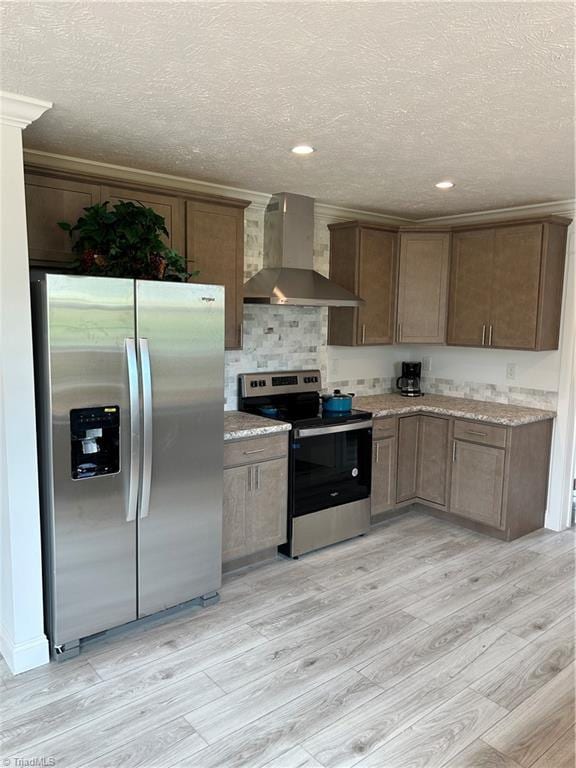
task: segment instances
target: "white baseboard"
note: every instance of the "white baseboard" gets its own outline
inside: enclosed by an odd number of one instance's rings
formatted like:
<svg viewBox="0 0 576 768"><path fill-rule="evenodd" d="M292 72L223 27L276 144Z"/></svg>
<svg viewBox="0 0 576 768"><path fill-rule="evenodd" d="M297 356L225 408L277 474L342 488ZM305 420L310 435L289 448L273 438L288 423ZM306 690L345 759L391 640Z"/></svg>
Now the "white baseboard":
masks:
<svg viewBox="0 0 576 768"><path fill-rule="evenodd" d="M16 643L9 637L2 627L0 627L0 652L7 664L11 672L15 675L46 664L50 662L49 647L47 636L43 635L24 643Z"/></svg>

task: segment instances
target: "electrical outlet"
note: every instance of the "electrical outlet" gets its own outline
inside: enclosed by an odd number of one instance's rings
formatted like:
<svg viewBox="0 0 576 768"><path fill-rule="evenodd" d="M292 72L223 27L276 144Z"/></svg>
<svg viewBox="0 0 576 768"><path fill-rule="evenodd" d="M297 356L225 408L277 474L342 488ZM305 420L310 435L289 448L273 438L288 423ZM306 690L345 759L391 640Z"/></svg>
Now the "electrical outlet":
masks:
<svg viewBox="0 0 576 768"><path fill-rule="evenodd" d="M514 363L508 363L506 367L506 379L509 380L515 380L516 378L516 364Z"/></svg>
<svg viewBox="0 0 576 768"><path fill-rule="evenodd" d="M422 372L428 373L431 372L432 368L432 360L430 356L423 356L422 359Z"/></svg>

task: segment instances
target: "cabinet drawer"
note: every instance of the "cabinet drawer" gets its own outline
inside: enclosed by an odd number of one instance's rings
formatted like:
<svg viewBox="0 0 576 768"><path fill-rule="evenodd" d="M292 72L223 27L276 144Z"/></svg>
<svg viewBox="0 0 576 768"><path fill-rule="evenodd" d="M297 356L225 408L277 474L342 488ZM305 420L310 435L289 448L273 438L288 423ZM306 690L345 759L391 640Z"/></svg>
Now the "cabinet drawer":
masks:
<svg viewBox="0 0 576 768"><path fill-rule="evenodd" d="M287 433L263 437L246 439L233 442L227 442L224 446L224 466L227 467L259 462L287 455L288 450L287 437Z"/></svg>
<svg viewBox="0 0 576 768"><path fill-rule="evenodd" d="M376 440L383 439L396 436L397 428L397 421L395 417L388 417L384 418L378 418L373 420L373 439Z"/></svg>
<svg viewBox="0 0 576 768"><path fill-rule="evenodd" d="M454 438L505 448L506 444L507 429L504 427L499 427L486 424L482 422L478 422L459 420L455 420L454 425Z"/></svg>

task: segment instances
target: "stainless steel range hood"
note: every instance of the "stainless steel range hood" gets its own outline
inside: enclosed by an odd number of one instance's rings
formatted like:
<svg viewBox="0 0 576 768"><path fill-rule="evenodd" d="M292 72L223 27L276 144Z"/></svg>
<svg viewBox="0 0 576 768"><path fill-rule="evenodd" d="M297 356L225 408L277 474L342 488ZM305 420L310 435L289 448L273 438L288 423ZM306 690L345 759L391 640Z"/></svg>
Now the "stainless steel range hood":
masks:
<svg viewBox="0 0 576 768"><path fill-rule="evenodd" d="M314 198L286 193L278 193L273 195L266 209L264 227L264 267L244 284L244 303L283 305L356 307L364 304L363 300L315 271L313 265Z"/></svg>

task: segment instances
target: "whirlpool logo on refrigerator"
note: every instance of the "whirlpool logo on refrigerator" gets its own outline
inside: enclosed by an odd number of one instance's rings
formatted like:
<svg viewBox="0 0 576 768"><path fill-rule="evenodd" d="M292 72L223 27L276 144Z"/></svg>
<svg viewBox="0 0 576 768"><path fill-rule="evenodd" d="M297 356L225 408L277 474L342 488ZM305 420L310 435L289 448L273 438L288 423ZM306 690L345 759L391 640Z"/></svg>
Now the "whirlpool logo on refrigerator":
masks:
<svg viewBox="0 0 576 768"><path fill-rule="evenodd" d="M207 303L211 303L215 301L215 297L209 297L203 296L202 295L201 300Z"/></svg>

